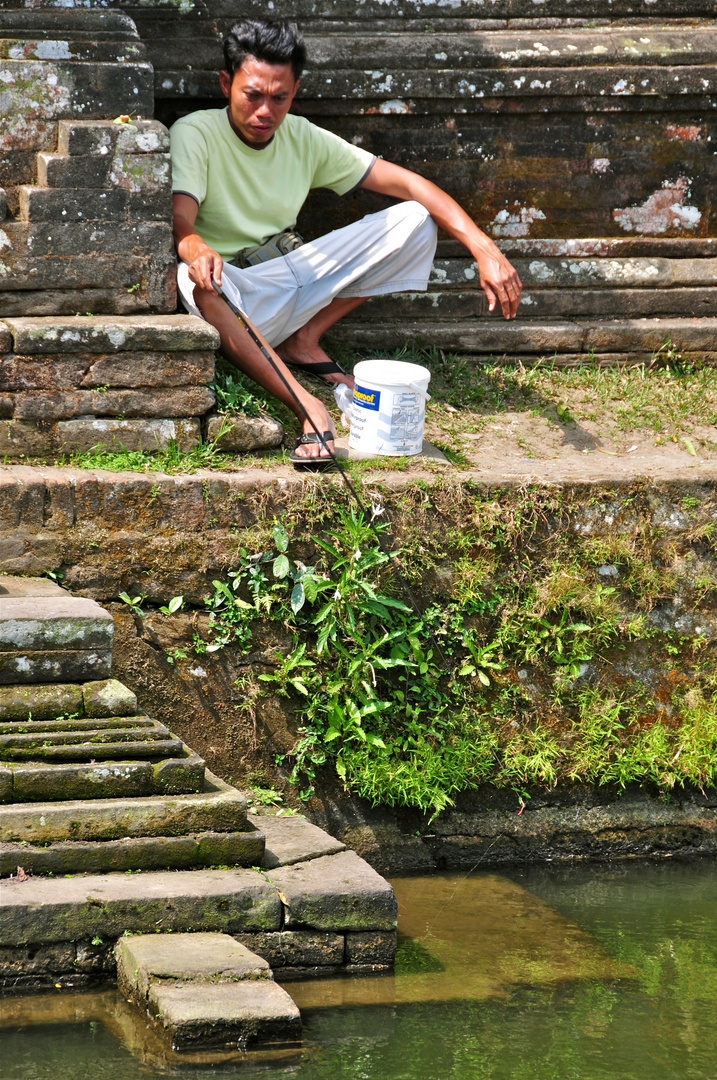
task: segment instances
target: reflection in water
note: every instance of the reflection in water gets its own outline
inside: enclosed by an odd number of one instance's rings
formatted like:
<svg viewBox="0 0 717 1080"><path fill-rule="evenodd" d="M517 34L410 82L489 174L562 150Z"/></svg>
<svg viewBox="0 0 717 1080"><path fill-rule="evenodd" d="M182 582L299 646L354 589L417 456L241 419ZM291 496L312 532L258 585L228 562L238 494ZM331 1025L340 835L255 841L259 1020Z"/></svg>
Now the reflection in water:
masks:
<svg viewBox="0 0 717 1080"><path fill-rule="evenodd" d="M174 1076L189 1080L259 1078L263 1080L658 1080L714 1080L717 1066L717 862L624 864L519 869L509 874L397 879L403 947L396 976L286 984L302 1008L305 1024L305 1049L288 1057L239 1054L172 1058L113 992L0 1001L0 1080L135 1080Z"/></svg>
<svg viewBox="0 0 717 1080"><path fill-rule="evenodd" d="M301 1009L330 1006L505 998L511 988L527 985L545 986L564 981L590 978L606 980L636 975L632 967L614 962L597 941L543 900L512 881L494 874L481 874L463 878L445 874L421 878L399 878L392 881L398 900L401 941L395 974L351 980L315 980L301 984L285 984Z"/></svg>

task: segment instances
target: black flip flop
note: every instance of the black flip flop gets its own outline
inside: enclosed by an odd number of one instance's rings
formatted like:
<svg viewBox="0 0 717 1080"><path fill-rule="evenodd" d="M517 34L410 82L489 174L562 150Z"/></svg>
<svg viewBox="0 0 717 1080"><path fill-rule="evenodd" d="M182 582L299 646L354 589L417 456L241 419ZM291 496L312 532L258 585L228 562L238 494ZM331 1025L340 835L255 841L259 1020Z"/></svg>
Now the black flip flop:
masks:
<svg viewBox="0 0 717 1080"><path fill-rule="evenodd" d="M296 438L294 447L289 456L290 461L296 469L307 471L322 471L334 466L334 459L326 456L307 457L296 454L296 450L300 445L324 443L336 439L332 431L324 431L321 436L314 432L304 433Z"/></svg>
<svg viewBox="0 0 717 1080"><path fill-rule="evenodd" d="M326 386L332 386L336 384L327 379L323 376L334 374L342 374L348 376L349 373L339 364L332 360L307 365L303 365L285 361L287 366L301 372Z"/></svg>

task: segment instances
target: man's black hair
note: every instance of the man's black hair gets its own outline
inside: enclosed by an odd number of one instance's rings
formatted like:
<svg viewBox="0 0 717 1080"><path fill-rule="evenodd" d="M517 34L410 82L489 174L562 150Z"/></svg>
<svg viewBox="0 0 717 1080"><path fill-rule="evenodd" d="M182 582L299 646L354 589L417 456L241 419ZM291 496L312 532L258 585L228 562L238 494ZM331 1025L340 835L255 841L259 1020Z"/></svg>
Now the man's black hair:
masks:
<svg viewBox="0 0 717 1080"><path fill-rule="evenodd" d="M282 21L259 19L247 19L235 24L223 42L225 69L233 79L234 74L241 66L247 56L252 56L259 60L273 64L291 64L294 78L299 79L306 61L306 50L303 36L295 24Z"/></svg>

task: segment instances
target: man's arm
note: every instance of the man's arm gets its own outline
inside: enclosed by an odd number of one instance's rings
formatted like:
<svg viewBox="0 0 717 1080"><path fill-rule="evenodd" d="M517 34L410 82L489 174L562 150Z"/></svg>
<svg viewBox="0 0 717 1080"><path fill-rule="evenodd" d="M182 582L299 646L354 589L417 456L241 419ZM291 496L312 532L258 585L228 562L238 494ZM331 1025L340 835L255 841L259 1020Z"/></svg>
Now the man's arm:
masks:
<svg viewBox="0 0 717 1080"><path fill-rule="evenodd" d="M427 209L439 227L463 244L472 254L477 264L481 285L489 301L489 310L493 311L499 301L505 319L515 317L523 288L515 270L490 238L480 230L454 199L431 182L415 173L393 163L378 159L360 186L368 190L405 200L415 200Z"/></svg>
<svg viewBox="0 0 717 1080"><path fill-rule="evenodd" d="M212 277L220 287L223 260L217 252L210 248L195 229L195 223L199 207L197 202L191 196L184 194L173 194L173 226L174 240L179 257L189 264L189 278L202 289L212 291Z"/></svg>

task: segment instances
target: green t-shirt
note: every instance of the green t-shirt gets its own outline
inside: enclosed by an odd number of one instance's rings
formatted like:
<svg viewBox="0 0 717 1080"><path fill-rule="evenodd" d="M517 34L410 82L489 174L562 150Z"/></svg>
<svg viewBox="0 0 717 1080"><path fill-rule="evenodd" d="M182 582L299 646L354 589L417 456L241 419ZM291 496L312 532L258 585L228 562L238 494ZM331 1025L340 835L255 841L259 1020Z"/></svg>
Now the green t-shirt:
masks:
<svg viewBox="0 0 717 1080"><path fill-rule="evenodd" d="M326 187L341 195L353 190L368 172L374 160L373 155L296 115L287 114L268 146L258 150L246 145L231 129L226 108L198 111L178 120L171 129L173 192L188 194L200 203L195 228L206 243L224 258L231 259L239 248L263 243L267 238L296 224L297 215L311 188Z"/></svg>

